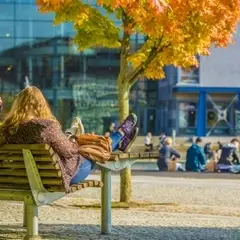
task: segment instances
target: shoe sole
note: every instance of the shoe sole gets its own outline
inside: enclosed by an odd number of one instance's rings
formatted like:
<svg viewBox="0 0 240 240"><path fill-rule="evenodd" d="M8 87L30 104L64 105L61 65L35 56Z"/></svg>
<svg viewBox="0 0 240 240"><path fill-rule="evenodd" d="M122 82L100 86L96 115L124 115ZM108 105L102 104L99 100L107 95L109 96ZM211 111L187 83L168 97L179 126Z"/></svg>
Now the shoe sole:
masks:
<svg viewBox="0 0 240 240"><path fill-rule="evenodd" d="M131 115L134 120L134 126L133 124L132 128L136 127L138 120L137 115L133 113L131 113L130 115L129 113L129 117ZM121 126L124 124L122 122ZM122 127L118 127L119 130L120 128ZM124 121L125 123L125 120Z"/></svg>
<svg viewBox="0 0 240 240"><path fill-rule="evenodd" d="M136 131L134 137L129 143L127 147L123 152L128 152L128 151L135 140L138 135L139 131L139 129L140 128L136 127Z"/></svg>
<svg viewBox="0 0 240 240"><path fill-rule="evenodd" d="M85 134L85 130L80 117L76 117L73 119L77 121L78 128L78 132L79 130L78 135L80 135Z"/></svg>

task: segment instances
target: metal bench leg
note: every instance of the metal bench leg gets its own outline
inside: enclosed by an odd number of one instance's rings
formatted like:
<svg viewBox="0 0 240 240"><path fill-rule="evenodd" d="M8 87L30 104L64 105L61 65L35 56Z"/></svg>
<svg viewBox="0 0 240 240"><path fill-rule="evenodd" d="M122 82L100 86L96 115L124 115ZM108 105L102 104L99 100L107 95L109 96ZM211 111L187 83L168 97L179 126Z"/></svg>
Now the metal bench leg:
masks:
<svg viewBox="0 0 240 240"><path fill-rule="evenodd" d="M26 227L27 225L27 206L25 202L24 201L23 210L23 227Z"/></svg>
<svg viewBox="0 0 240 240"><path fill-rule="evenodd" d="M109 234L111 231L111 170L103 168L101 170L101 179L104 185L103 186L101 190L101 230L102 234Z"/></svg>
<svg viewBox="0 0 240 240"><path fill-rule="evenodd" d="M34 201L32 196L26 196L24 200L24 204L27 206L25 206L27 215L26 214L27 230L27 234L24 238L24 240L40 240L41 238L42 237L38 236L38 208Z"/></svg>

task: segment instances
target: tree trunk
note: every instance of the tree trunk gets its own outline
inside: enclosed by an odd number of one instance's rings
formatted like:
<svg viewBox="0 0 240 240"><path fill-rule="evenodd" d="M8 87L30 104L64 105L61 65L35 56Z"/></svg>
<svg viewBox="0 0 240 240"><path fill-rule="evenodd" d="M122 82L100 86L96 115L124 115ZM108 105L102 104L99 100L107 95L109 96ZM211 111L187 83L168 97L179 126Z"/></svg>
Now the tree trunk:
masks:
<svg viewBox="0 0 240 240"><path fill-rule="evenodd" d="M128 84L123 84L122 77L120 73L118 80L118 95L119 107L120 121L122 122L129 114L129 96L130 86L126 85ZM121 187L120 192L120 202L126 202L126 203L130 202L131 198L131 194L132 190L131 185L131 168L126 168L120 172L120 183Z"/></svg>

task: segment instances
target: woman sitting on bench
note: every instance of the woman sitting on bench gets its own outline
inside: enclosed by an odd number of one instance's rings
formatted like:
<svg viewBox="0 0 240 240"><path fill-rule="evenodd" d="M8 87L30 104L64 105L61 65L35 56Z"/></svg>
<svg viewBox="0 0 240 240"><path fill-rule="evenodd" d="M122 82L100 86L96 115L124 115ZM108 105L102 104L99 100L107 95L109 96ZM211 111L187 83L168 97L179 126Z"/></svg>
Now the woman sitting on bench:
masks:
<svg viewBox="0 0 240 240"><path fill-rule="evenodd" d="M62 171L64 188L68 191L70 185L78 183L86 178L92 170L94 162L83 158L79 153L79 147L76 142L70 140L62 131L59 123L52 113L47 102L42 93L37 87L27 87L18 94L13 102L12 107L8 115L0 127L0 145L7 144L49 144L57 154L59 158L58 162ZM136 127L137 119L136 115L130 114L114 133L110 137L112 140L112 151L118 149L122 151L127 151L137 136L138 128ZM81 122L78 118L73 121L72 127L81 126Z"/></svg>

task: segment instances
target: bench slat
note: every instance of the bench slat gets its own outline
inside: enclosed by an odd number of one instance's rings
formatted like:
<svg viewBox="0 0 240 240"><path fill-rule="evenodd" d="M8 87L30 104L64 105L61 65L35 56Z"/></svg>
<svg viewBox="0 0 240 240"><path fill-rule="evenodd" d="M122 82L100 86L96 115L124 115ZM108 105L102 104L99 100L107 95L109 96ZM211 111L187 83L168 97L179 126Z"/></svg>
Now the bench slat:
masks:
<svg viewBox="0 0 240 240"><path fill-rule="evenodd" d="M159 152L150 152L149 154L151 158L157 158L158 160L159 156Z"/></svg>
<svg viewBox="0 0 240 240"><path fill-rule="evenodd" d="M25 190L29 190L30 188L29 184L20 184L22 185L17 184L5 183L4 184L0 183L0 189L16 189Z"/></svg>
<svg viewBox="0 0 240 240"><path fill-rule="evenodd" d="M25 170L23 169L1 169L0 174L0 176L27 176L27 174ZM62 175L61 171L59 170L40 170L39 172L41 177L59 177L59 179Z"/></svg>
<svg viewBox="0 0 240 240"><path fill-rule="evenodd" d="M116 154L111 154L111 155L108 161L118 161L119 160L119 156Z"/></svg>
<svg viewBox="0 0 240 240"><path fill-rule="evenodd" d="M24 161L23 155L21 154L0 154L0 160L11 160L19 162ZM56 154L53 156L45 155L33 156L36 162L40 161L45 162L55 162L56 164L57 160L57 156Z"/></svg>
<svg viewBox="0 0 240 240"><path fill-rule="evenodd" d="M50 192L65 192L65 190L63 186L59 185L49 185L45 186L45 189Z"/></svg>
<svg viewBox="0 0 240 240"><path fill-rule="evenodd" d="M150 154L148 153L140 153L140 158L149 158L150 156Z"/></svg>
<svg viewBox="0 0 240 240"><path fill-rule="evenodd" d="M59 171L43 170L40 170L39 172L41 177L55 177L60 178L62 177L62 173L59 169Z"/></svg>
<svg viewBox="0 0 240 240"><path fill-rule="evenodd" d="M54 153L53 149L48 149L50 150L31 150L31 153L34 155L53 155ZM6 149L1 149L1 146L0 148L0 154L14 154L12 155L17 154L22 154L22 149L14 149L10 150Z"/></svg>
<svg viewBox="0 0 240 240"><path fill-rule="evenodd" d="M2 145L1 148L2 149L14 150L15 149L21 149L38 150L49 150L50 148L50 146L46 144L4 144L6 145Z"/></svg>
<svg viewBox="0 0 240 240"><path fill-rule="evenodd" d="M7 183L1 184L0 182L0 189L5 189L14 190L12 189L19 190L30 190L30 186L27 184L11 184ZM64 186L56 185L47 185L46 184L45 189L51 192L65 192L64 188L62 187Z"/></svg>
<svg viewBox="0 0 240 240"><path fill-rule="evenodd" d="M100 181L96 180L88 180L84 181L78 184L75 184L70 187L70 191L73 192L75 192L82 189L82 188L93 187L102 187L103 185L104 184Z"/></svg>
<svg viewBox="0 0 240 240"><path fill-rule="evenodd" d="M28 182L28 181L27 177L11 177L3 176L5 177L0 177L0 183L6 183L23 184L27 184ZM62 185L62 180L55 178L42 178L42 183L45 185Z"/></svg>
<svg viewBox="0 0 240 240"><path fill-rule="evenodd" d="M2 168L19 169L25 169L25 167L24 163L14 162L12 162L0 161L0 169ZM55 169L59 170L60 168L59 164L55 163L57 164L46 163L42 164L41 165L38 161L37 165L38 169L46 170L50 170Z"/></svg>
<svg viewBox="0 0 240 240"><path fill-rule="evenodd" d="M129 153L120 153L119 156L120 161L122 159L129 159Z"/></svg>
<svg viewBox="0 0 240 240"><path fill-rule="evenodd" d="M140 154L138 153L129 153L129 157L132 158L139 158Z"/></svg>
<svg viewBox="0 0 240 240"><path fill-rule="evenodd" d="M70 192L75 192L80 190L84 188L91 187L102 187L103 185L104 184L100 181L96 180L87 180L85 181L84 181L78 184L71 185L70 188ZM65 190L60 186L46 186L46 189L51 192L64 192Z"/></svg>

